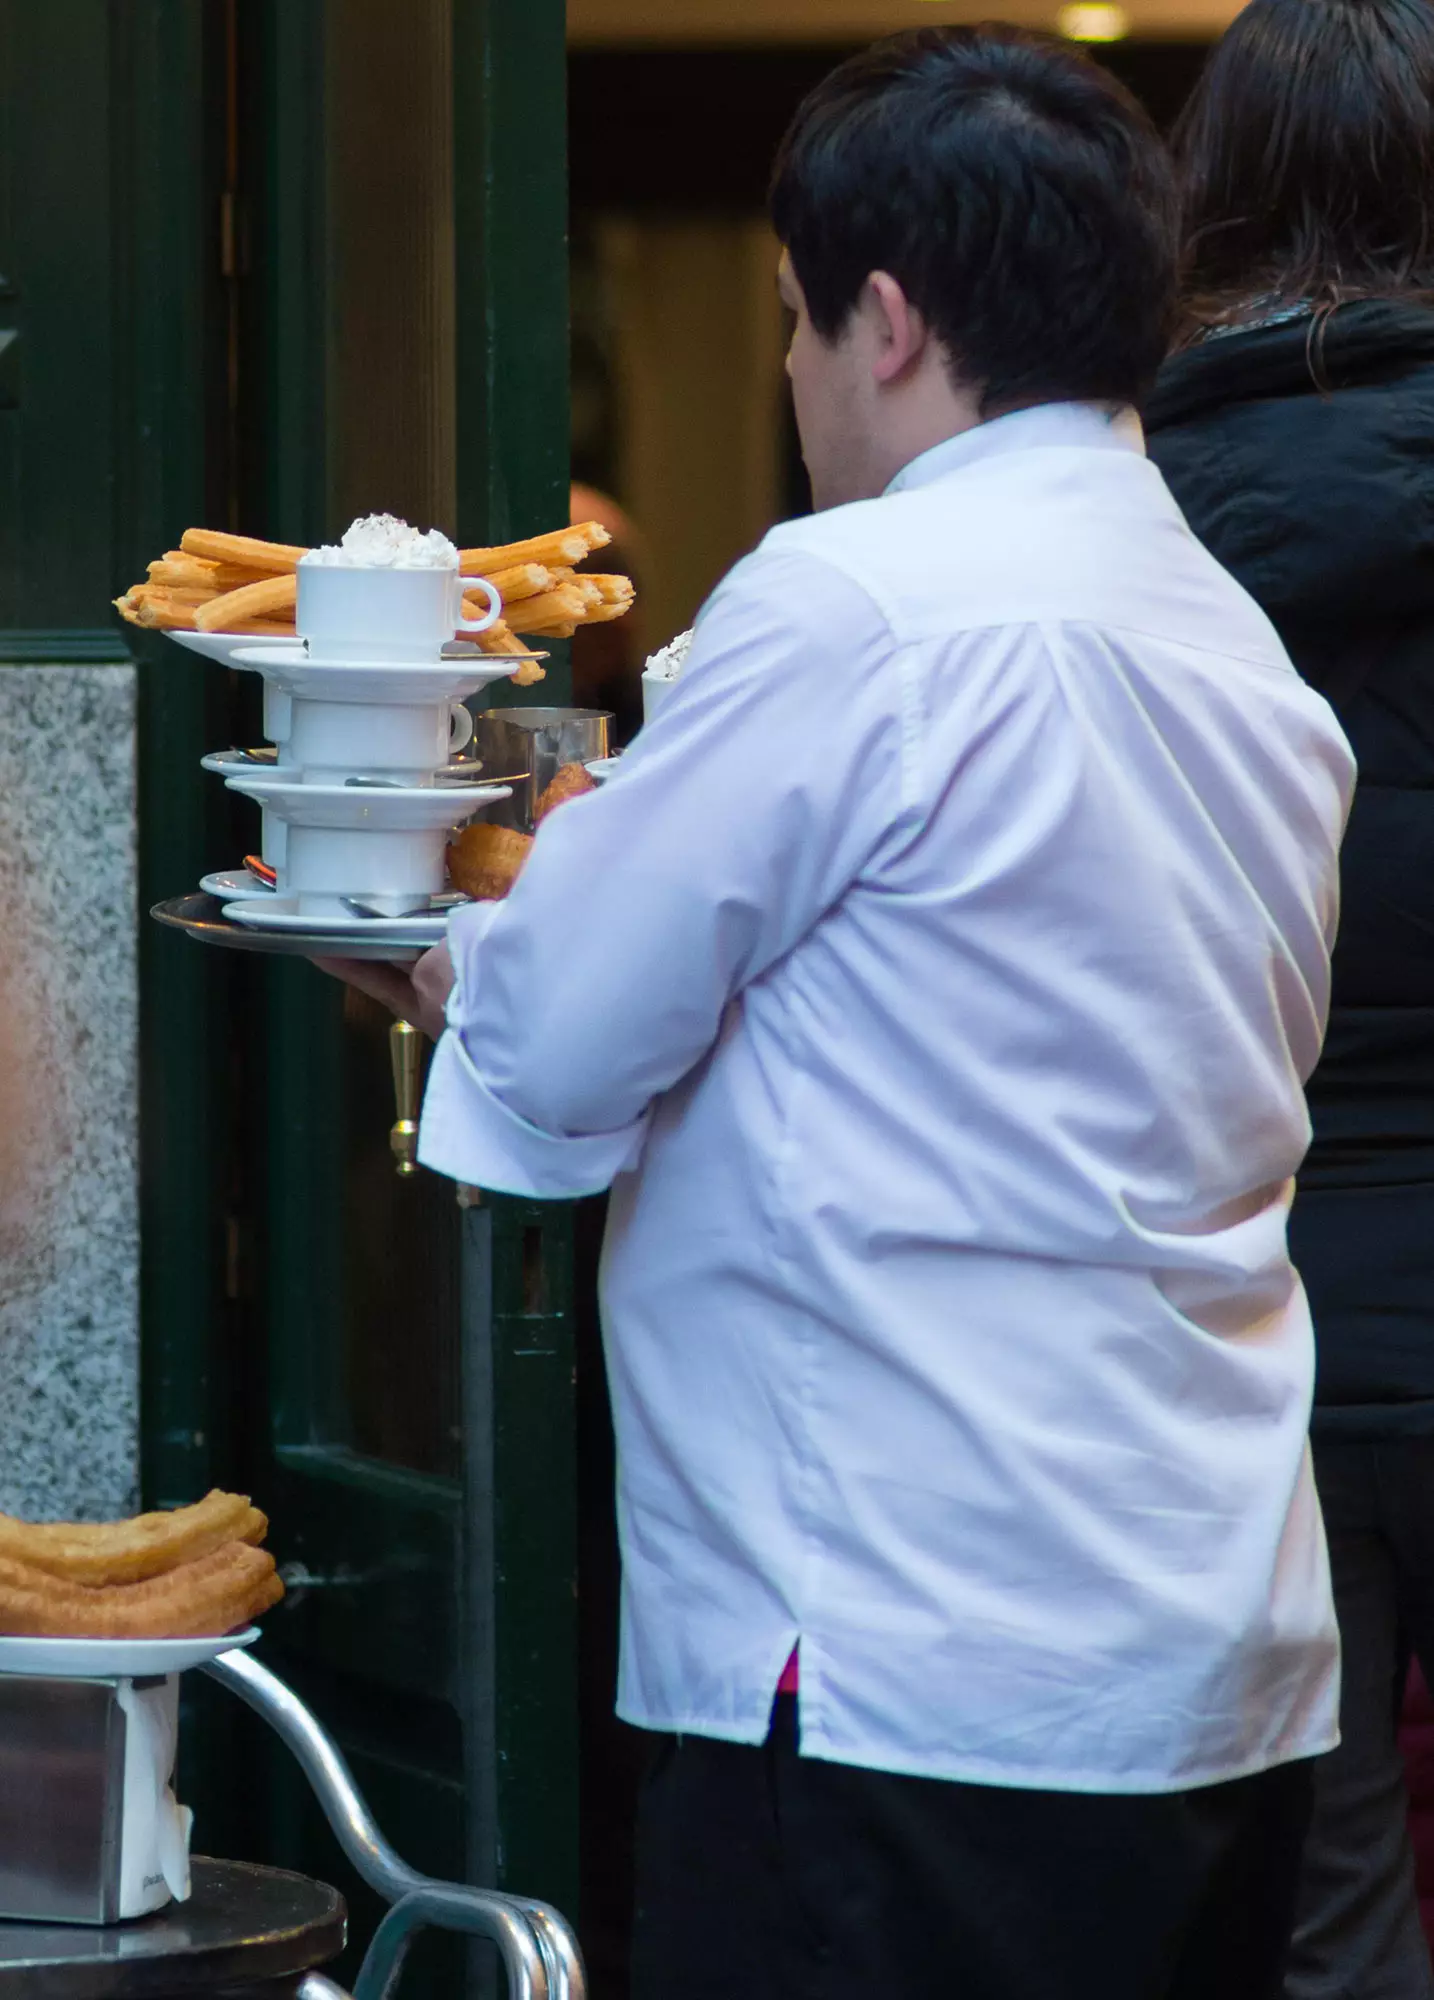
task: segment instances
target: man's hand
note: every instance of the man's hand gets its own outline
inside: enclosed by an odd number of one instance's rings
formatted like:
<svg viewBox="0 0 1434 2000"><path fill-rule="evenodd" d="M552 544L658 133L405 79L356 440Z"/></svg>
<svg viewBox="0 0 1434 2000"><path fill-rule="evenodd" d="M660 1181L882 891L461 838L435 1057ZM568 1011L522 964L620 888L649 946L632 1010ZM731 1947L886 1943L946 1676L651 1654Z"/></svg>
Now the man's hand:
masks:
<svg viewBox="0 0 1434 2000"><path fill-rule="evenodd" d="M448 949L445 942L431 949L410 968L379 961L321 958L312 960L319 969L379 1001L399 1018L419 1028L437 1042L444 1030L446 1002L456 979Z"/></svg>

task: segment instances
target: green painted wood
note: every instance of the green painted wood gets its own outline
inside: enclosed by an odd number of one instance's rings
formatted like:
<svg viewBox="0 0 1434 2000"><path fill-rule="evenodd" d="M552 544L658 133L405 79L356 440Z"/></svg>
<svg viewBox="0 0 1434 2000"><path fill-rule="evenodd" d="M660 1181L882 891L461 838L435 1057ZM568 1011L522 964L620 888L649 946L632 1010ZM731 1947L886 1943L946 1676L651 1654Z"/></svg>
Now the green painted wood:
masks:
<svg viewBox="0 0 1434 2000"><path fill-rule="evenodd" d="M130 656L126 641L116 626L90 630L79 628L0 629L0 665L60 665L126 663Z"/></svg>
<svg viewBox="0 0 1434 2000"><path fill-rule="evenodd" d="M462 545L489 545L526 536L567 522L569 488L569 328L566 142L566 16L562 0L454 0L455 200L457 232L458 506ZM567 643L555 642L540 697L558 706L572 698ZM502 683L483 694L489 707L532 702L535 693Z"/></svg>
<svg viewBox="0 0 1434 2000"><path fill-rule="evenodd" d="M240 209L253 239L244 289L245 348L239 391L242 411L239 486L241 517L250 531L305 545L324 540L329 532L327 338L328 287L324 229L326 108L324 74L325 0L244 0L241 47L249 145L244 158Z"/></svg>
<svg viewBox="0 0 1434 2000"><path fill-rule="evenodd" d="M113 455L109 483L114 519L104 556L109 596L209 510L214 484L210 447L213 247L204 14L177 0L138 0L120 10L95 0L83 10L92 35L107 37L109 129L112 261L108 289L115 343ZM141 925L142 1481L152 1505L193 1499L214 1474L215 1428L213 1352L224 1322L223 1177L229 1130L224 1059L228 970L147 921ZM223 737L222 688L167 641L152 635L133 645L138 661L140 908L191 885L223 848L215 798L193 777L200 755Z"/></svg>
<svg viewBox="0 0 1434 2000"><path fill-rule="evenodd" d="M61 0L43 7L7 0L0 8L0 476L0 627L62 630L106 624L111 566L114 324L104 308L109 295L111 242L119 196L106 171L111 132L107 20L101 0Z"/></svg>
<svg viewBox="0 0 1434 2000"><path fill-rule="evenodd" d="M541 1894L575 1914L577 1899L576 1563L570 1213L565 1208L493 1198L465 1219L464 1252L466 1402L470 1477L473 1745L493 1744L491 1765L473 1771L473 1848L504 1886ZM567 522L569 467L565 12L560 0L454 0L459 534L464 545L512 540ZM539 698L559 705L571 698L567 647L557 645ZM535 698L506 684L482 697L492 707Z"/></svg>

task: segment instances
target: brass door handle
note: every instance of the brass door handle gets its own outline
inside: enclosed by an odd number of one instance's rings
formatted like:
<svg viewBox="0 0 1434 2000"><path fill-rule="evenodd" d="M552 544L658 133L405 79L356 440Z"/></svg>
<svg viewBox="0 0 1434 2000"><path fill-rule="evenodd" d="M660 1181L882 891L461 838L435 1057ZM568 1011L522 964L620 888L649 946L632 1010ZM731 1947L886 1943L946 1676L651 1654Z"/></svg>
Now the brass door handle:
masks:
<svg viewBox="0 0 1434 2000"><path fill-rule="evenodd" d="M399 1176L406 1178L418 1173L417 1147L423 1076L423 1034L407 1021L394 1021L389 1034L397 1117L390 1134L390 1146Z"/></svg>

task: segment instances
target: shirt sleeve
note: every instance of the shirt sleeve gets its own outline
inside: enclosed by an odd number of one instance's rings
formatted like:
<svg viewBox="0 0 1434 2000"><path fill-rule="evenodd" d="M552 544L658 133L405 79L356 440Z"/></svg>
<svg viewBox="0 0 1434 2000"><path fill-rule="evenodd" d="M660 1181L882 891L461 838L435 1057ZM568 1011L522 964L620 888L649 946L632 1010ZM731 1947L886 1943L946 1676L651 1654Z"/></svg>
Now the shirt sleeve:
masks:
<svg viewBox="0 0 1434 2000"><path fill-rule="evenodd" d="M566 1198L600 1190L638 1161L651 1105L712 1048L728 1005L797 946L857 878L902 810L900 661L880 611L842 572L803 552L762 550L734 570L703 612L682 678L604 787L565 805L543 824L522 876L506 902L457 911L448 929L456 976L445 1032L431 1066L419 1146L423 1164L472 1184L539 1197Z"/></svg>

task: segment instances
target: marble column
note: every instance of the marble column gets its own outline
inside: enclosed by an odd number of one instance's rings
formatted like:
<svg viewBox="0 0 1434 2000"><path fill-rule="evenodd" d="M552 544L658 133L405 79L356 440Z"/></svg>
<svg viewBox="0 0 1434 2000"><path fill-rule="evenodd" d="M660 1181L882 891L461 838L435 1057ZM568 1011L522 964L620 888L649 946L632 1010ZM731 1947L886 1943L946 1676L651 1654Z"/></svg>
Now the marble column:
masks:
<svg viewBox="0 0 1434 2000"><path fill-rule="evenodd" d="M33 1518L103 1518L132 1510L138 1483L139 1283L135 670L118 665L0 666L0 1185L0 1509Z"/></svg>

